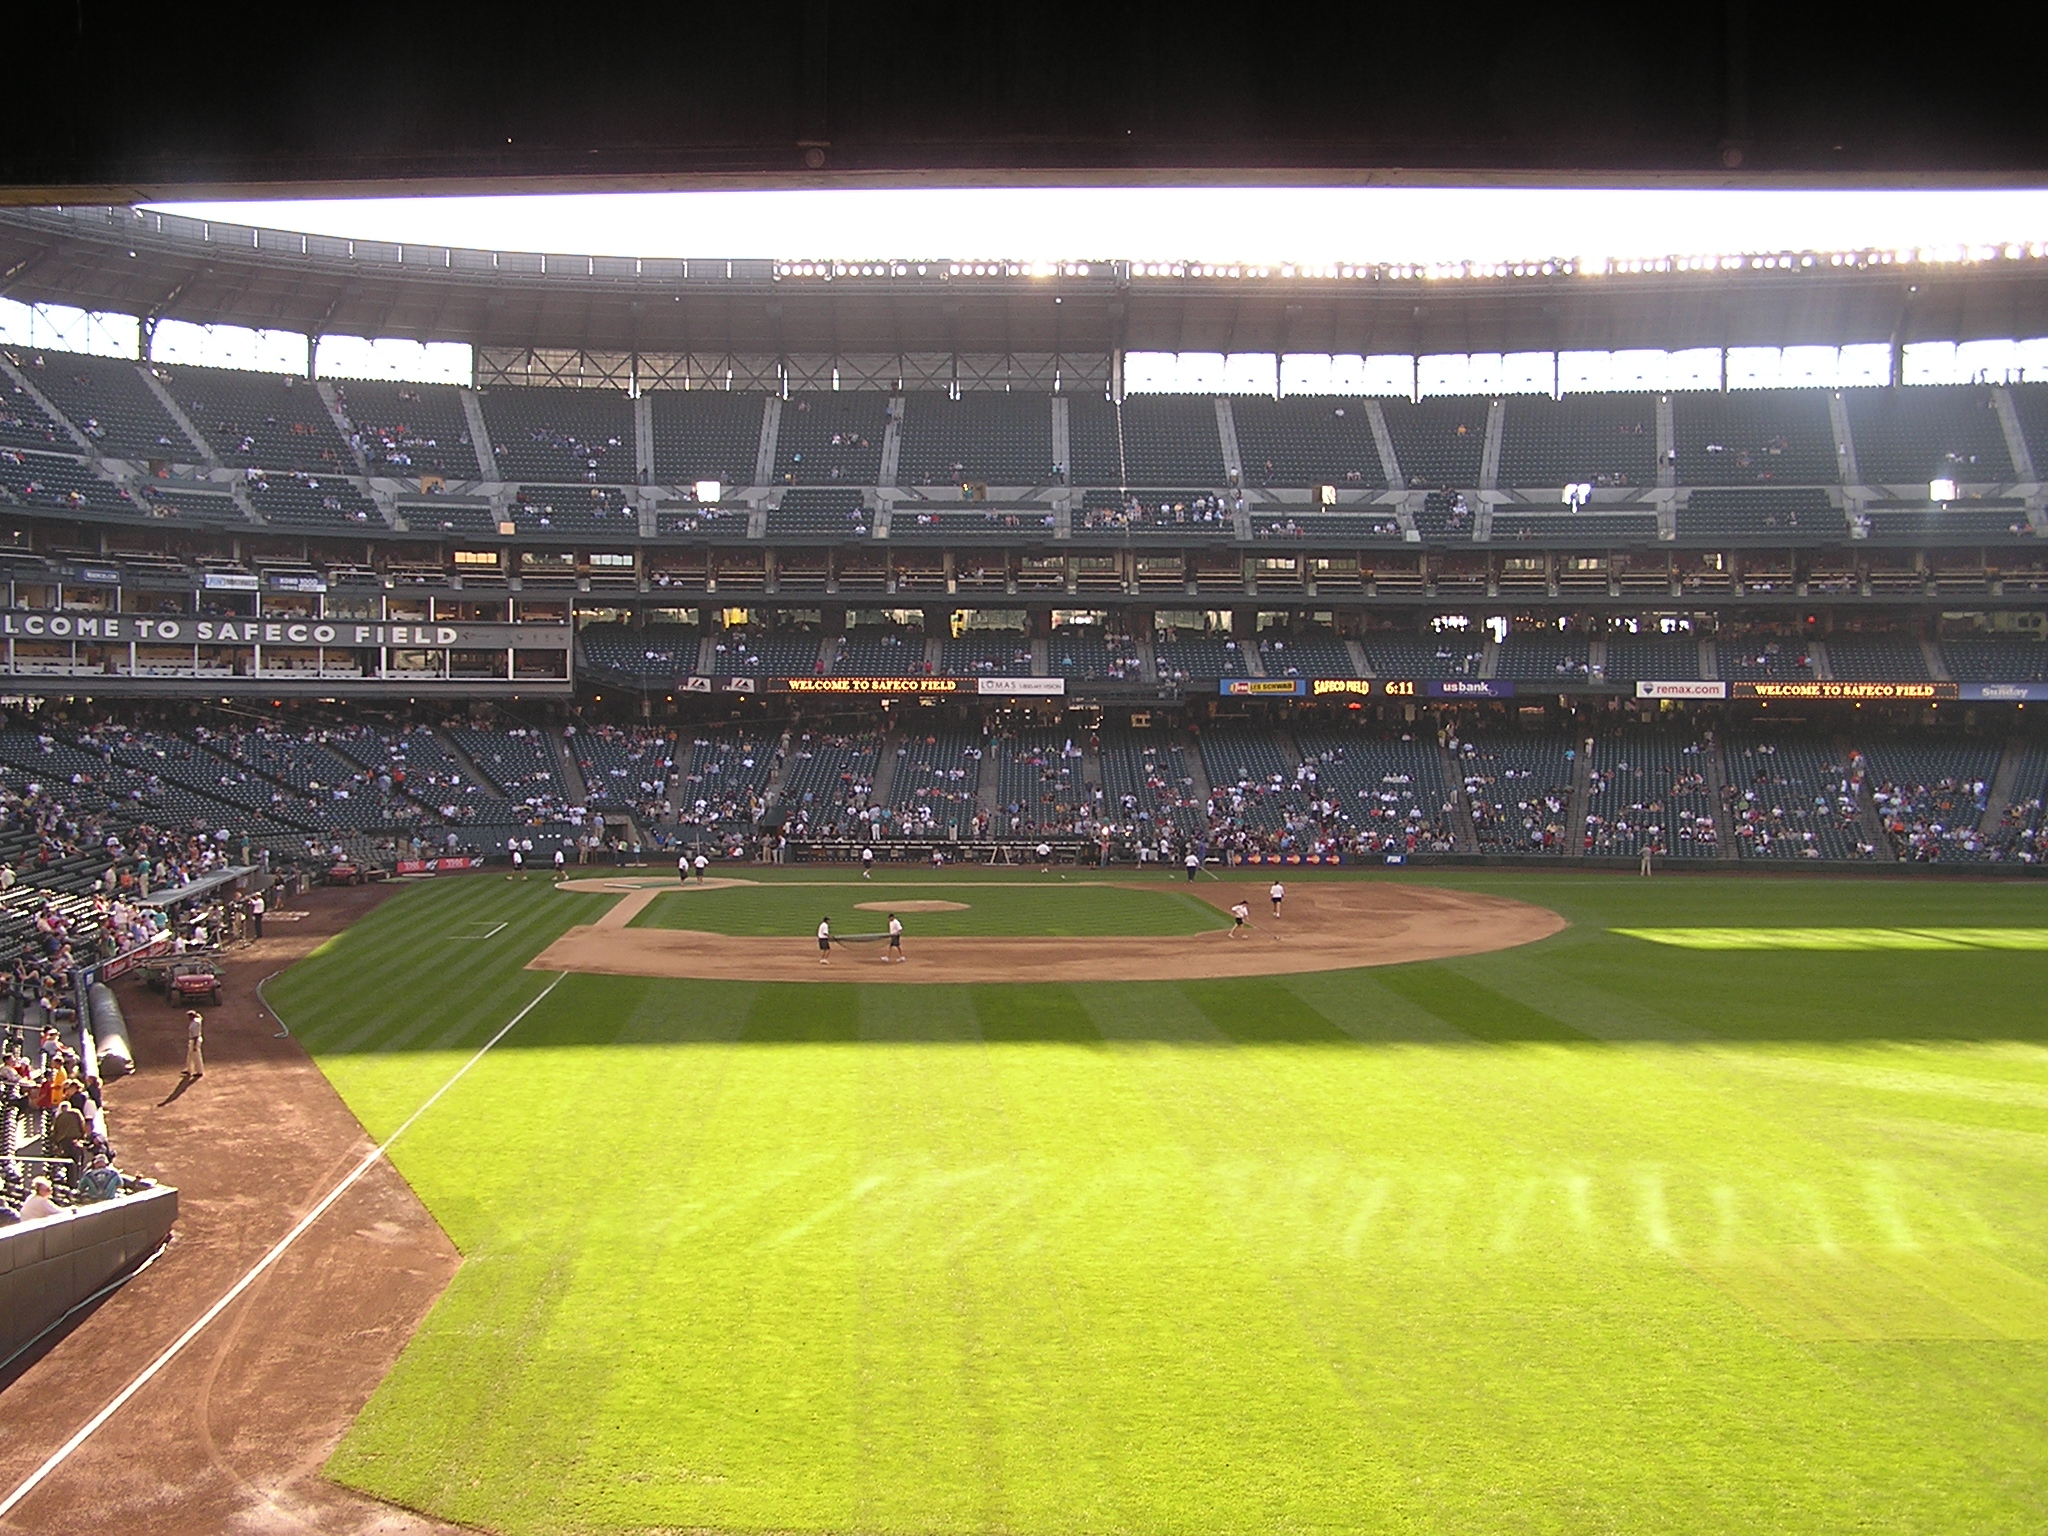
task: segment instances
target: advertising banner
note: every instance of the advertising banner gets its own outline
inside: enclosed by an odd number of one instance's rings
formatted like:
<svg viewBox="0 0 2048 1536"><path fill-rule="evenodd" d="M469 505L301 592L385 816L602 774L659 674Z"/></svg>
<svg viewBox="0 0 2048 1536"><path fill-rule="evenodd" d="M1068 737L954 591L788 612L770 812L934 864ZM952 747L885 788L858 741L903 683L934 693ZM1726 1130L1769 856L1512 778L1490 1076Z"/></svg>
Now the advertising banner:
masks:
<svg viewBox="0 0 2048 1536"><path fill-rule="evenodd" d="M430 859L400 859L395 866L396 873L403 875L431 875L443 872L465 871L484 867L484 859L479 856L455 856Z"/></svg>
<svg viewBox="0 0 2048 1536"><path fill-rule="evenodd" d="M1966 683L1959 685L1961 699L1969 701L2008 702L2048 701L2048 683L2035 682L2031 683Z"/></svg>
<svg viewBox="0 0 2048 1536"><path fill-rule="evenodd" d="M1478 699L1495 699L1515 697L1516 683L1510 680L1484 679L1451 679L1447 680L1430 680L1425 683L1428 697L1443 699L1473 698Z"/></svg>
<svg viewBox="0 0 2048 1536"><path fill-rule="evenodd" d="M1899 701L1904 702L1954 700L1960 697L1957 684L1949 682L1816 681L1766 682L1732 682L1730 696L1737 699L1751 698L1768 701Z"/></svg>
<svg viewBox="0 0 2048 1536"><path fill-rule="evenodd" d="M1287 679L1222 679L1219 684L1219 692L1222 696L1241 697L1302 697L1308 694L1308 680L1299 678Z"/></svg>
<svg viewBox="0 0 2048 1536"><path fill-rule="evenodd" d="M936 695L977 692L975 679L940 677L915 677L891 678L835 677L809 677L767 680L770 691L794 693L855 696L917 694Z"/></svg>
<svg viewBox="0 0 2048 1536"><path fill-rule="evenodd" d="M165 932L90 969L85 978L87 982L109 982L133 970L147 961L172 952L174 945L174 935Z"/></svg>
<svg viewBox="0 0 2048 1536"><path fill-rule="evenodd" d="M679 686L681 691L701 694L724 693L754 693L764 686L761 680L751 677L725 677L717 678L694 675L682 679ZM765 686L772 689L780 685L771 679Z"/></svg>
<svg viewBox="0 0 2048 1536"><path fill-rule="evenodd" d="M994 677L976 678L977 692L983 696L1034 697L1063 697L1067 690L1067 679L1063 677L1036 678Z"/></svg>
<svg viewBox="0 0 2048 1536"><path fill-rule="evenodd" d="M1638 680L1635 685L1635 697L1641 699L1720 700L1728 697L1728 684L1724 682L1692 680L1648 681Z"/></svg>

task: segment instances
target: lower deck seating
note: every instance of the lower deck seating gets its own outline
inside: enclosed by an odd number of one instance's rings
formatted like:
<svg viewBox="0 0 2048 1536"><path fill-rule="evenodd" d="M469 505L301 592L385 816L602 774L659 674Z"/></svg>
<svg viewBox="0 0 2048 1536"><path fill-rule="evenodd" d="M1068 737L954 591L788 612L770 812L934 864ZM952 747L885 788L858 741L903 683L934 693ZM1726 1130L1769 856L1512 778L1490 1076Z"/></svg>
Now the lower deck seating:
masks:
<svg viewBox="0 0 2048 1536"><path fill-rule="evenodd" d="M1746 859L1872 859L1878 851L1865 830L1851 768L1826 740L1794 732L1779 734L1732 734L1724 744L1725 773L1730 792L1728 804L1737 854Z"/></svg>
<svg viewBox="0 0 2048 1536"><path fill-rule="evenodd" d="M1979 831L2004 745L2000 741L1877 741L1864 745L1870 793L1898 859L1919 862L1986 859L1991 849Z"/></svg>
<svg viewBox="0 0 2048 1536"><path fill-rule="evenodd" d="M1477 844L1482 852L1558 855L1565 853L1573 774L1571 741L1559 736L1486 734L1457 746L1458 761L1472 813Z"/></svg>
<svg viewBox="0 0 2048 1536"><path fill-rule="evenodd" d="M1076 832L1090 802L1083 789L1083 749L1068 735L1048 728L998 732L989 739L996 766L996 830L1008 835L1071 834Z"/></svg>
<svg viewBox="0 0 2048 1536"><path fill-rule="evenodd" d="M1363 856L1453 852L1457 846L1457 811L1443 772L1441 755L1434 737L1317 728L1297 732L1303 764L1315 777L1312 782L1332 808L1326 819L1347 838L1348 849Z"/></svg>
<svg viewBox="0 0 2048 1536"><path fill-rule="evenodd" d="M1106 729L1101 735L1099 758L1106 815L1132 840L1155 844L1162 833L1179 839L1192 836L1206 821L1181 745L1163 730L1135 729Z"/></svg>
<svg viewBox="0 0 2048 1536"><path fill-rule="evenodd" d="M1635 857L1647 846L1657 855L1685 858L1721 857L1715 798L1709 780L1708 760L1713 750L1688 736L1633 730L1595 743L1589 774L1584 851L1589 856Z"/></svg>
<svg viewBox="0 0 2048 1536"><path fill-rule="evenodd" d="M890 818L884 830L896 837L949 837L973 834L985 751L983 734L961 728L906 732L895 748L895 763L887 808Z"/></svg>
<svg viewBox="0 0 2048 1536"><path fill-rule="evenodd" d="M565 728L564 741L574 756L585 790L585 805L601 814L632 813L646 823L661 823L668 815L666 794L673 767L675 740L669 731L643 727L625 728L607 725Z"/></svg>
<svg viewBox="0 0 2048 1536"><path fill-rule="evenodd" d="M2030 865L2048 861L2048 780L2048 743L2034 742L2023 748L2006 803L1995 826L1985 829L1986 855L1991 860L2010 860Z"/></svg>
<svg viewBox="0 0 2048 1536"><path fill-rule="evenodd" d="M717 732L703 731L678 744L675 801L678 840L688 843L717 842L746 831L759 819L774 772L781 759L780 733L750 728L728 728Z"/></svg>
<svg viewBox="0 0 2048 1536"><path fill-rule="evenodd" d="M782 800L792 838L867 840L876 832L873 793L881 736L873 732L846 733L807 730L790 743Z"/></svg>

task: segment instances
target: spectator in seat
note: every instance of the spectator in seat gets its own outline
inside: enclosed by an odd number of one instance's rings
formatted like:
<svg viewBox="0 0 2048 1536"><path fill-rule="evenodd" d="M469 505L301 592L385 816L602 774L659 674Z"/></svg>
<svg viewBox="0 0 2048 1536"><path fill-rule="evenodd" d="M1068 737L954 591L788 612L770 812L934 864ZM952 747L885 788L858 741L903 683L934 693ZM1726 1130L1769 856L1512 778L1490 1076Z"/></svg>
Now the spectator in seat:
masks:
<svg viewBox="0 0 2048 1536"><path fill-rule="evenodd" d="M82 1166L89 1141L89 1129L85 1118L76 1104L67 1098L50 1113L44 1139L50 1155L68 1158L77 1166Z"/></svg>
<svg viewBox="0 0 2048 1536"><path fill-rule="evenodd" d="M104 1152L93 1155L90 1166L78 1179L78 1188L88 1202L102 1202L120 1197L124 1192L123 1176Z"/></svg>
<svg viewBox="0 0 2048 1536"><path fill-rule="evenodd" d="M62 1208L57 1205L52 1198L52 1183L46 1178L39 1177L32 1181L32 1192L19 1209L19 1218L24 1221L31 1221L59 1214Z"/></svg>

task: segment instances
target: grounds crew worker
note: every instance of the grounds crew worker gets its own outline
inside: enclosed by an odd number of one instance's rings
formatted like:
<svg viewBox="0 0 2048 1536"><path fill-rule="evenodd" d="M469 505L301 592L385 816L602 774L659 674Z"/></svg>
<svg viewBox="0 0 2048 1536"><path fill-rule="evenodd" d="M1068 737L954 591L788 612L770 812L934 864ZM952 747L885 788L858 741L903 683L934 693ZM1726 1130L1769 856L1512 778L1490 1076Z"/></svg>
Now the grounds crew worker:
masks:
<svg viewBox="0 0 2048 1536"><path fill-rule="evenodd" d="M203 1016L198 1010L189 1010L187 1016L188 1049L185 1076L197 1079L204 1076L203 1055Z"/></svg>

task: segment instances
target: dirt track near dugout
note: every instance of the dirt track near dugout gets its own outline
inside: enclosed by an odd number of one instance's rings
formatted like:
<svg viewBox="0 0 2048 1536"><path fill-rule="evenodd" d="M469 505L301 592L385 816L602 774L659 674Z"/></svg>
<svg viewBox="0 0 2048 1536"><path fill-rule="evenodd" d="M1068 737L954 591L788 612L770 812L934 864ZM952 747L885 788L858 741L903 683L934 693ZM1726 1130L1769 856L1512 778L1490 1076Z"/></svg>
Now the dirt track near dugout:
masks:
<svg viewBox="0 0 2048 1536"><path fill-rule="evenodd" d="M218 1532L336 1536L456 1536L458 1528L376 1502L325 1480L320 1468L456 1270L460 1257L401 1177L383 1162L335 1205L279 1263L4 1521L0 1533L117 1532L139 1536L218 1536ZM295 961L387 897L392 886L323 890L272 910L307 914L297 922L272 918L266 938L230 957L222 1006L206 1010L207 1076L181 1090L182 1013L129 978L119 988L141 1070L106 1089L122 1164L180 1187L177 1235L162 1260L99 1306L0 1393L0 1490L11 1489L201 1313L370 1147L365 1132L296 1040L281 1037L253 993L258 979Z"/></svg>
<svg viewBox="0 0 2048 1536"><path fill-rule="evenodd" d="M1252 908L1252 932L1233 939L1228 929L1170 937L934 937L906 934L904 965L882 965L879 945L835 946L830 966L821 964L809 933L774 939L626 925L668 885L602 880L572 882L573 889L625 891L626 895L595 924L572 928L528 965L534 970L714 980L953 984L1022 981L1155 981L1258 976L1369 967L1484 953L1535 942L1568 926L1554 911L1504 898L1419 886L1376 883L1304 883L1290 888L1277 918L1271 914L1266 881L1239 883L1200 882L1188 890L1222 910L1241 898Z"/></svg>

